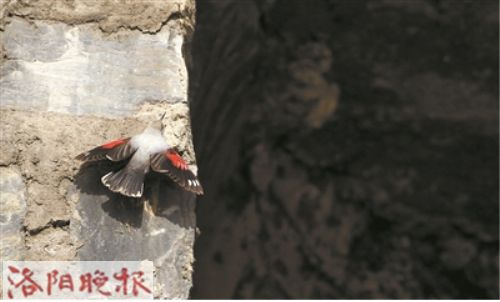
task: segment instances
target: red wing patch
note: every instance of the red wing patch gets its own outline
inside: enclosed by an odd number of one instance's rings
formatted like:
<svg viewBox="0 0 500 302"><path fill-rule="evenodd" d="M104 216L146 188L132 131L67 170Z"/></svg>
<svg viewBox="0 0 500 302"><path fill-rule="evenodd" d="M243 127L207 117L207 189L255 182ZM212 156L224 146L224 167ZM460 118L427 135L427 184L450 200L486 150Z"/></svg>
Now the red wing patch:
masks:
<svg viewBox="0 0 500 302"><path fill-rule="evenodd" d="M128 141L128 139L118 139L120 140L115 140L107 143L101 146L102 148L107 149L112 149L119 145L120 145Z"/></svg>
<svg viewBox="0 0 500 302"><path fill-rule="evenodd" d="M170 149L165 152L165 156L170 160L173 166L179 169L183 170L187 170L188 168L187 164L185 162L181 156L178 153L171 149Z"/></svg>
<svg viewBox="0 0 500 302"><path fill-rule="evenodd" d="M123 139L115 140L78 155L76 159L88 162L103 160L108 159L114 161L120 161L129 158L136 150L128 143L131 138L125 138Z"/></svg>
<svg viewBox="0 0 500 302"><path fill-rule="evenodd" d="M175 182L184 189L195 193L201 195L204 193L201 185L196 176L189 168L185 161L182 158L174 149L170 149L164 152L160 152L152 155L150 159L150 163L152 170L161 173L168 175Z"/></svg>

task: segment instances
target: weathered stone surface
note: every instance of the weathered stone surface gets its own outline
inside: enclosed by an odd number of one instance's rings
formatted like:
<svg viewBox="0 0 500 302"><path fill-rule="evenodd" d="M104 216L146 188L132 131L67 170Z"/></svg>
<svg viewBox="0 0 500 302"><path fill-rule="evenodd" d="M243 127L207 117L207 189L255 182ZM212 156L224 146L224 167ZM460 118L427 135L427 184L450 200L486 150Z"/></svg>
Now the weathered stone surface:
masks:
<svg viewBox="0 0 500 302"><path fill-rule="evenodd" d="M20 172L14 167L0 167L0 255L0 259L11 260L22 260L25 255L24 239L22 233L25 211L26 213L26 187Z"/></svg>
<svg viewBox="0 0 500 302"><path fill-rule="evenodd" d="M194 194L182 191L172 182L165 179L151 179L146 182L145 193L145 198L139 201L110 192L100 184L100 177L105 173L103 168L96 166L84 170L76 178L76 190L68 193L69 199L77 198L76 211L72 220L71 231L73 236L78 239L81 245L78 251L78 257L82 260L132 260L143 259L152 260L157 270L156 275L155 296L161 298L181 299L186 297L186 291L191 285L191 265L194 260L192 250L196 224L194 213L195 198ZM151 206L158 203L158 208L154 210Z"/></svg>
<svg viewBox="0 0 500 302"><path fill-rule="evenodd" d="M106 0L102 1L87 0L61 1L28 1L9 0L0 2L0 11L3 17L10 16L17 16L22 17L28 20L45 20L56 21L71 25L87 23L96 23L102 31L108 33L112 33L118 31L123 28L133 30L137 29L142 32L153 34L158 32L166 24L172 19L176 19L182 24L184 28L192 30L194 15L194 2L191 0L171 0L167 1L147 0L128 0L122 1L119 6L113 1ZM1 29L10 21L8 18L2 18L0 23Z"/></svg>
<svg viewBox="0 0 500 302"><path fill-rule="evenodd" d="M181 49L183 42L183 35L179 28L167 27L153 35L143 34L137 30L119 34L105 35L93 24L71 26L63 23L47 23L43 21L35 21L29 22L23 19L14 18L0 35L8 59L0 68L2 92L2 106L19 108L105 116L130 115L139 109L140 104L148 100L165 100L169 102L186 102L187 76Z"/></svg>
<svg viewBox="0 0 500 302"><path fill-rule="evenodd" d="M196 171L187 100L187 75L184 58L184 42L192 29L194 6L192 1L127 1L117 4L112 1L3 1L1 5L1 21L0 100L1 164L16 172L25 187L22 192L27 206L17 220L19 227L14 236L22 244L19 248L26 260L152 260L156 268L155 296L161 298L187 298L190 291L195 228L194 195L182 191L167 179L148 181L146 196L139 202L109 192L100 182L101 176L113 167L105 163L81 168L74 156L106 141L139 133L152 119L157 119L164 113L165 135L171 144L177 147ZM1 173L2 183L11 181Z"/></svg>

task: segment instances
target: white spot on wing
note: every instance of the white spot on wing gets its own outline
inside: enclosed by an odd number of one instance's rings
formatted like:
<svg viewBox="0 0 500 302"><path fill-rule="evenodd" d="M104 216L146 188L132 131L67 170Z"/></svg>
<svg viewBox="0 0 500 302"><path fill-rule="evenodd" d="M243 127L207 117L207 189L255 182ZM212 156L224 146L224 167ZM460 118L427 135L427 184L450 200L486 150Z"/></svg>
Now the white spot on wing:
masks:
<svg viewBox="0 0 500 302"><path fill-rule="evenodd" d="M147 236L152 236L150 237L156 236L162 234L166 232L166 229L164 228L160 228L162 229L154 230L152 231L147 234Z"/></svg>

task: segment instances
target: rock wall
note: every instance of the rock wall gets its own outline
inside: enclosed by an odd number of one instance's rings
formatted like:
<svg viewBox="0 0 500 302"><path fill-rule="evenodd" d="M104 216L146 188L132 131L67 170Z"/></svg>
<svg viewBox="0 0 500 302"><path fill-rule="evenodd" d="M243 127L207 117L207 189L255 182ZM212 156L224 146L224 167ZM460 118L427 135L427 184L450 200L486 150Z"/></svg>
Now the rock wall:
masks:
<svg viewBox="0 0 500 302"><path fill-rule="evenodd" d="M193 38L193 67L191 71L193 133L200 162L201 179L208 187L197 208L201 236L197 239L193 298L340 298L347 299L386 298L498 298L498 8L498 1L398 1L381 0L359 1L226 1L200 1L197 10L197 29Z"/></svg>
<svg viewBox="0 0 500 302"><path fill-rule="evenodd" d="M194 194L181 192L173 183L149 182L145 197L140 204L111 193L100 184L100 179L111 167L105 164L94 165L81 170L74 156L109 140L132 135L142 131L149 121L159 119L164 112L165 135L194 166L195 160L191 137L187 91L188 79L184 55L189 51L186 46L194 27L194 2L189 0L167 1L125 1L118 4L112 1L11 1L1 2L0 39L1 43L0 78L0 152L1 260L153 260L156 268L155 296L159 298L187 298L190 291L195 229ZM154 214L151 206L152 202L159 205Z"/></svg>

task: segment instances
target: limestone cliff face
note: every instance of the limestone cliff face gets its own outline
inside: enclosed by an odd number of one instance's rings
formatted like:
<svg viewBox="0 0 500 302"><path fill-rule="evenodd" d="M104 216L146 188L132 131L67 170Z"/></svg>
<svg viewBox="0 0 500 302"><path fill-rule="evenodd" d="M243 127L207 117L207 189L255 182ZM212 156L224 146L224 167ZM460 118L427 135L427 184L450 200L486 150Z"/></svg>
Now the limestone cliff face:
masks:
<svg viewBox="0 0 500 302"><path fill-rule="evenodd" d="M194 2L187 0L172 1L126 1L118 4L111 1L3 1L1 5L0 36L1 51L0 72L0 129L1 135L0 154L1 260L153 260L156 268L155 296L161 298L187 298L190 290L195 229L194 195L180 191L172 184L151 183L144 201L145 208L108 191L98 181L110 166L99 165L79 170L79 163L73 159L79 153L105 141L138 133L152 120L157 119L165 112L166 136L194 166L195 160L191 138L187 90L188 78L184 56L188 50L185 45L194 27ZM154 216L147 206L154 198L161 206Z"/></svg>

